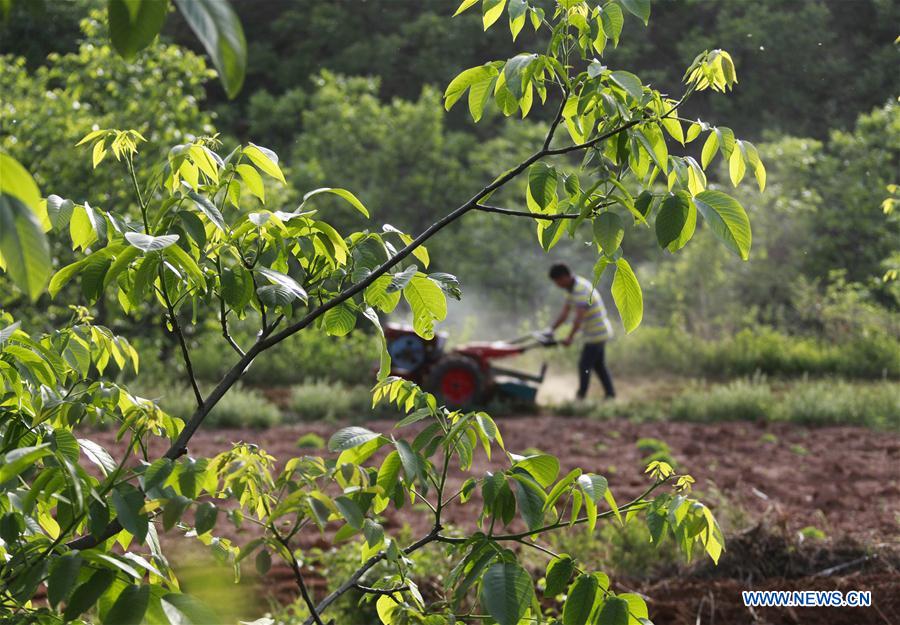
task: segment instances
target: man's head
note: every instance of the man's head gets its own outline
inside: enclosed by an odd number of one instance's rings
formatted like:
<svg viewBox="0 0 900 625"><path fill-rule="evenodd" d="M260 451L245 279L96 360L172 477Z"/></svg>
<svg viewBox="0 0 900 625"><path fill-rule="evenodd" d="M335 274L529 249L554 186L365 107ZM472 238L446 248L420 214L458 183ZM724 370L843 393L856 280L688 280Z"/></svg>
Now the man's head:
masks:
<svg viewBox="0 0 900 625"><path fill-rule="evenodd" d="M572 287L575 281L575 278L569 267L564 263L555 263L550 267L549 274L550 279L558 286L563 289L568 290Z"/></svg>

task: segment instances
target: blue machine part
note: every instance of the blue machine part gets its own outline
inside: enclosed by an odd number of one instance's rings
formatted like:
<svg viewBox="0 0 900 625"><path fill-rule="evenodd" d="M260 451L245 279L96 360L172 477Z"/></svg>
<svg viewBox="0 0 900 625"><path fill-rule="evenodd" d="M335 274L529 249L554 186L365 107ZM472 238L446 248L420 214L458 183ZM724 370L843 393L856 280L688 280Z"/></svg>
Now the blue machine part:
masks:
<svg viewBox="0 0 900 625"><path fill-rule="evenodd" d="M388 351L391 357L392 367L396 370L408 372L414 371L423 365L426 360L426 350L424 342L420 337L413 335L403 335L390 342L388 346Z"/></svg>

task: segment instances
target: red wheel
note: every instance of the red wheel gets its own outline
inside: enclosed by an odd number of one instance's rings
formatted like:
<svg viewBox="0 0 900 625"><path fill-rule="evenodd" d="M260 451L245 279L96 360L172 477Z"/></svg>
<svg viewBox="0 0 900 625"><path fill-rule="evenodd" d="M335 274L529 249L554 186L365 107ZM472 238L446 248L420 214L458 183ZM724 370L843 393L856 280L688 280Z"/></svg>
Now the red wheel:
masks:
<svg viewBox="0 0 900 625"><path fill-rule="evenodd" d="M477 364L468 358L460 356L450 356L437 363L430 374L427 386L428 390L436 395L448 407L452 409L465 408L476 405L481 401L484 383L483 374Z"/></svg>

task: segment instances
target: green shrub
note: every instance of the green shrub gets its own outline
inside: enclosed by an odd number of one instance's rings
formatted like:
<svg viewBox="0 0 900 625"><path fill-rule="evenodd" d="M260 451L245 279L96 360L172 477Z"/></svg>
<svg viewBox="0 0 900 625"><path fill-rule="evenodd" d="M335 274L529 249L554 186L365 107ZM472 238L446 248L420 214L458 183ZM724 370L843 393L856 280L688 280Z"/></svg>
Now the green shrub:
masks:
<svg viewBox="0 0 900 625"><path fill-rule="evenodd" d="M366 387L331 383L322 381L315 382L294 386L291 390L290 410L285 419L293 422L326 420L359 421L374 418L381 418L393 413L389 408L382 405L373 408L371 391Z"/></svg>
<svg viewBox="0 0 900 625"><path fill-rule="evenodd" d="M888 430L900 430L900 383L888 381L865 383L837 379L821 380L801 380L773 387L761 375L752 378L706 387L698 383L693 384L669 402L661 400L642 400L606 402L568 402L554 408L555 414L602 419L623 418L635 421L669 420L706 422L744 420L788 421L808 425L853 425ZM646 453L666 451L662 449L650 449L651 441L642 439L639 443L647 447ZM777 442L777 438L763 438L764 442Z"/></svg>
<svg viewBox="0 0 900 625"><path fill-rule="evenodd" d="M266 428L276 425L281 421L281 414L278 408L257 391L240 386L236 386L215 405L203 422L204 427L219 428L235 428L239 427ZM196 404L192 390L188 386L170 385L143 394L157 400L161 407L168 413L186 420L192 415L196 408Z"/></svg>
<svg viewBox="0 0 900 625"><path fill-rule="evenodd" d="M266 352L265 357L257 359L248 370L243 379L248 384L263 386L286 386L314 380L367 385L375 383L375 368L378 358L377 345L373 337L358 330L343 338L330 337L319 333L299 333L289 338ZM208 340L203 340L192 353L193 366L199 379L217 382L235 360L235 354L216 336L210 335Z"/></svg>
<svg viewBox="0 0 900 625"><path fill-rule="evenodd" d="M558 553L577 553L584 562L603 562L610 575L635 579L647 579L668 570L674 570L679 564L678 554L671 538L666 538L658 545L651 542L649 532L645 524L630 522L621 527L617 522L600 525L595 532L591 532L585 527L577 527L568 532L554 532L547 535L547 542L551 549ZM538 567L540 559L534 561Z"/></svg>
<svg viewBox="0 0 900 625"><path fill-rule="evenodd" d="M745 329L731 336L717 340L706 340L673 328L647 327L634 334L619 338L610 344L609 362L616 373L645 374L649 372L665 372L679 375L708 377L718 379L753 375L759 373L774 377L782 377L838 375L851 378L900 378L900 340L887 332L879 331L850 335L837 342L786 334L768 327L761 326L751 329Z"/></svg>
<svg viewBox="0 0 900 625"><path fill-rule="evenodd" d="M705 422L739 420L765 420L771 413L774 400L771 390L767 384L753 380L739 380L726 384L704 389L697 387L688 390L671 401L669 413L672 420Z"/></svg>
<svg viewBox="0 0 900 625"><path fill-rule="evenodd" d="M642 469L651 462L656 461L665 462L674 468L677 468L677 463L672 456L672 452L670 446L665 442L659 439L651 437L645 437L638 440L635 445L641 453L647 454L641 461Z"/></svg>
<svg viewBox="0 0 900 625"><path fill-rule="evenodd" d="M868 384L857 384L841 381L830 380L807 382L794 385L784 392L772 415L773 419L813 425L858 425L881 429L900 430L900 384L888 382Z"/></svg>

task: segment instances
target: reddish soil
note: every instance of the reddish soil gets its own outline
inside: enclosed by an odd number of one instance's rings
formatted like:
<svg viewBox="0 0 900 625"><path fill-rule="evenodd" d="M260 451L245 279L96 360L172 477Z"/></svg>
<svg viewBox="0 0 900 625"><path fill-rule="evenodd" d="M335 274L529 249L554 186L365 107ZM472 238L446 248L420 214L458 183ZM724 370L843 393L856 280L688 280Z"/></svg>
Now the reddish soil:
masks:
<svg viewBox="0 0 900 625"><path fill-rule="evenodd" d="M719 492L719 506L735 504L768 529L729 538L728 551L717 569L698 567L681 576L650 581L634 580L630 585L650 597L650 614L656 624L788 624L859 625L881 623L900 625L900 443L900 435L847 427L807 428L787 424L727 423L703 424L663 422L640 423L545 416L502 418L498 422L508 449L519 452L535 447L559 457L564 471L576 467L606 475L619 503L640 493L648 483L642 472L643 453L634 446L639 438L653 437L667 442L680 471L691 473L697 480L695 489L702 497ZM746 609L740 601L741 589L872 590L875 608L803 609ZM340 426L315 422L265 431L225 430L198 433L191 445L191 454L214 454L236 440L256 443L280 460L305 453L294 445L300 436L313 431L326 439ZM795 547L798 531L812 525L829 536L817 557ZM429 530L429 516L404 510L390 516L386 527L393 530L409 523L415 535ZM480 508L475 501L447 510L447 523L472 528ZM392 422L368 422L365 427L390 434ZM474 469L476 475L490 468L483 454L478 452ZM272 571L272 581L279 587L285 571ZM111 435L96 434L97 442L110 443ZM451 488L461 483L460 475L454 475ZM772 543L773 533L781 538Z"/></svg>

